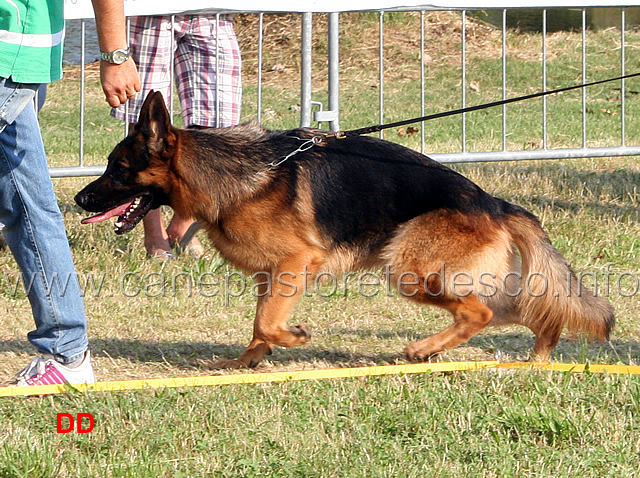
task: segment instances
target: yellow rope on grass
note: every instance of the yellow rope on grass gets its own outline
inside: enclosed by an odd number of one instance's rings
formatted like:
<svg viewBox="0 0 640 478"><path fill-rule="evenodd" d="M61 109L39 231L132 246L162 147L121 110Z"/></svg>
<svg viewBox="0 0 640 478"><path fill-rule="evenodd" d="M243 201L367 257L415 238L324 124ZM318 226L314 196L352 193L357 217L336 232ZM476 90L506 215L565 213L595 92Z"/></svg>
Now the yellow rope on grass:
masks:
<svg viewBox="0 0 640 478"><path fill-rule="evenodd" d="M500 363L496 367L501 368L539 370L545 370L565 372L584 373L584 372L597 373L640 375L640 366L622 365L596 364L545 363L533 362L514 362L510 363Z"/></svg>
<svg viewBox="0 0 640 478"><path fill-rule="evenodd" d="M251 373L219 375L116 381L108 381L85 385L44 385L24 387L13 386L7 387L0 387L0 397L14 396L41 395L65 393L73 389L81 392L94 391L115 391L170 388L240 384L247 384L343 378L421 373L432 372L446 372L470 370L496 366L499 362L493 361L471 361L467 362L428 363L327 369L258 373Z"/></svg>
<svg viewBox="0 0 640 478"><path fill-rule="evenodd" d="M292 381L314 380L407 374L414 374L432 372L450 372L486 369L510 369L543 370L577 373L598 373L640 375L640 366L621 365L521 362L501 363L494 361L468 361L375 366L346 368L275 372L183 377L102 382L86 385L47 385L23 387L14 386L0 387L0 397L7 397L45 395L67 393L74 390L79 392L124 391L131 390L173 388L283 382Z"/></svg>

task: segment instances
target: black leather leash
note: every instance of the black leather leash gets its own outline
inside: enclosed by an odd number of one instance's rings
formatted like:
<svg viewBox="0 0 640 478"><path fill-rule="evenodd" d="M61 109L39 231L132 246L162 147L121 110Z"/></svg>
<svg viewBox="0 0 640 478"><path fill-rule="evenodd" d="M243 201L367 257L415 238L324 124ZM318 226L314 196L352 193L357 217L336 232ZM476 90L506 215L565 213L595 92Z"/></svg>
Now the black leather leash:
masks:
<svg viewBox="0 0 640 478"><path fill-rule="evenodd" d="M388 129L425 121L446 117L463 113L471 112L493 107L545 96L606 83L630 78L640 76L640 72L617 77L551 90L536 93L468 107L428 115L416 118L379 125L344 131L340 131L320 135L323 142L333 138L340 139L373 133Z"/></svg>
<svg viewBox="0 0 640 478"><path fill-rule="evenodd" d="M636 72L618 77L595 81L531 94L453 110L428 115L416 118L378 125L344 131L340 131L329 133L318 133L309 139L295 138L301 141L301 145L296 150L282 158L272 161L269 165L271 169L276 168L293 156L309 149L316 145L326 144L331 139L343 139L382 131L388 129L426 121L489 108L526 100L550 95L568 91L626 79L640 76L640 72Z"/></svg>

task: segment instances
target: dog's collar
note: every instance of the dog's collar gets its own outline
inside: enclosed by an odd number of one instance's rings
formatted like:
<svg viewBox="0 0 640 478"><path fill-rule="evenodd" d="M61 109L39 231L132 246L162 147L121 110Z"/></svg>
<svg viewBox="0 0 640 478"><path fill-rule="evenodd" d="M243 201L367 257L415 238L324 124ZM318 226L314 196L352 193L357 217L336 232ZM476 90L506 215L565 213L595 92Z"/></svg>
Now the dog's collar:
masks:
<svg viewBox="0 0 640 478"><path fill-rule="evenodd" d="M269 163L270 169L276 168L295 155L301 152L307 151L316 145L324 143L326 139L324 134L318 134L309 139L296 137L297 136L290 136L293 138L303 142L298 148L284 157L276 161L276 160Z"/></svg>

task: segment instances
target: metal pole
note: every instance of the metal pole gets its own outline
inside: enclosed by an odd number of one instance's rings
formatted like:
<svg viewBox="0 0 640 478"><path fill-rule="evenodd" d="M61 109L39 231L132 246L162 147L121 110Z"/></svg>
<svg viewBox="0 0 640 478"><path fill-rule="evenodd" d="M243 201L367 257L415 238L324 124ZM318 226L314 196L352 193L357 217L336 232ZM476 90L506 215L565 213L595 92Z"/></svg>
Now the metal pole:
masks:
<svg viewBox="0 0 640 478"><path fill-rule="evenodd" d="M263 52L263 21L264 13L259 13L258 50L257 83L257 120L258 124L261 124L262 116L262 74Z"/></svg>
<svg viewBox="0 0 640 478"><path fill-rule="evenodd" d="M420 58L421 68L420 75L421 107L421 116L426 116L425 107L425 59L424 55L425 43L425 28L424 24L425 20L425 12L423 9L420 16L421 20L420 47ZM425 153L425 122L422 122L421 127L421 153Z"/></svg>
<svg viewBox="0 0 640 478"><path fill-rule="evenodd" d="M502 18L502 99L507 100L507 10L504 8ZM507 105L502 105L502 131L503 151L507 151Z"/></svg>
<svg viewBox="0 0 640 478"><path fill-rule="evenodd" d="M586 45L586 9L582 8L582 80L584 84L587 80L587 68ZM587 148L587 92L585 87L582 90L582 147Z"/></svg>
<svg viewBox="0 0 640 478"><path fill-rule="evenodd" d="M129 102L127 101L124 106L124 137L128 136L129 130L129 124L128 120L129 114ZM130 43L130 25L131 21L129 16L126 19L126 25L127 45L131 44Z"/></svg>
<svg viewBox="0 0 640 478"><path fill-rule="evenodd" d="M301 70L301 110L300 127L311 127L312 75L312 25L313 17L312 13L302 13L302 20Z"/></svg>
<svg viewBox="0 0 640 478"><path fill-rule="evenodd" d="M215 53L216 75L215 107L216 113L216 126L218 129L221 125L220 97L220 80L219 82L220 74L220 59L219 36L219 32L220 16L219 12L216 16L216 21L215 34L216 40Z"/></svg>
<svg viewBox="0 0 640 478"><path fill-rule="evenodd" d="M173 124L174 110L174 71L175 51L176 47L175 36L175 15L171 15L171 40L170 63L170 80L169 103L169 109L171 121Z"/></svg>
<svg viewBox="0 0 640 478"><path fill-rule="evenodd" d="M329 90L328 107L332 114L333 119L329 121L331 131L338 131L340 128L340 110L339 99L340 95L339 72L339 13L329 13L329 30L328 51L329 59L328 72Z"/></svg>
<svg viewBox="0 0 640 478"><path fill-rule="evenodd" d="M621 104L621 147L626 145L626 105L625 82L624 78L621 82L621 92L620 96ZM626 15L626 11L624 7L621 10L621 69L622 73L621 76L625 76L626 66L626 49L625 45Z"/></svg>
<svg viewBox="0 0 640 478"><path fill-rule="evenodd" d="M462 77L461 84L461 98L462 108L466 107L466 10L462 10L461 15L461 73ZM466 152L466 113L462 113L462 130L461 149L463 153Z"/></svg>
<svg viewBox="0 0 640 478"><path fill-rule="evenodd" d="M86 48L85 39L85 22L84 18L81 22L81 76L80 85L81 89L80 100L80 135L79 158L79 165L81 168L84 164L84 139L85 133L84 129L85 123L85 108L86 104L85 99L85 52Z"/></svg>
<svg viewBox="0 0 640 478"><path fill-rule="evenodd" d="M542 87L543 91L547 91L547 52L546 45L547 23L547 10L543 9L542 26L542 78ZM543 97L542 126L542 148L547 150L547 96Z"/></svg>
<svg viewBox="0 0 640 478"><path fill-rule="evenodd" d="M384 11L380 11L379 14L379 124L384 124ZM379 133L379 137L383 138L385 132L381 131Z"/></svg>

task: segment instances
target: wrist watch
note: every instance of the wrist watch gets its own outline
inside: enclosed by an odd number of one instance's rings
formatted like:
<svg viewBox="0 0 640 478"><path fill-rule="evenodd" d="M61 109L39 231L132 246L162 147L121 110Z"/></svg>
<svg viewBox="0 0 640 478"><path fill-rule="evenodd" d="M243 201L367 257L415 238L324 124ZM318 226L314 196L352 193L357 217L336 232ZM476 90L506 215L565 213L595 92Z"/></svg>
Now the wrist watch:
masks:
<svg viewBox="0 0 640 478"><path fill-rule="evenodd" d="M129 47L128 49L117 49L111 52L100 52L100 59L113 64L121 64L128 60L131 56Z"/></svg>

